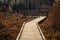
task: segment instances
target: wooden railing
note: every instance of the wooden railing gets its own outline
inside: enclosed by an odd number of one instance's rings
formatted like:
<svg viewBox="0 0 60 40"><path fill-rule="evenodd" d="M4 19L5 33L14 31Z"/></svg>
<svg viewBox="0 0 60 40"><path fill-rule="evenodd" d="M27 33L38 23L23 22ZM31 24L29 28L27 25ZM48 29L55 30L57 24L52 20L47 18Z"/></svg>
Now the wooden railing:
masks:
<svg viewBox="0 0 60 40"><path fill-rule="evenodd" d="M43 40L46 40L44 35L43 34L43 33L39 25L38 24L37 22L36 24L38 29L41 36Z"/></svg>
<svg viewBox="0 0 60 40"><path fill-rule="evenodd" d="M45 17L45 18L38 22L36 24L40 34L43 40L46 40L44 35L43 34L43 33L38 23L46 19L48 17Z"/></svg>
<svg viewBox="0 0 60 40"><path fill-rule="evenodd" d="M16 40L19 40L22 34L24 27L26 23L27 22L24 22L20 31L18 35Z"/></svg>

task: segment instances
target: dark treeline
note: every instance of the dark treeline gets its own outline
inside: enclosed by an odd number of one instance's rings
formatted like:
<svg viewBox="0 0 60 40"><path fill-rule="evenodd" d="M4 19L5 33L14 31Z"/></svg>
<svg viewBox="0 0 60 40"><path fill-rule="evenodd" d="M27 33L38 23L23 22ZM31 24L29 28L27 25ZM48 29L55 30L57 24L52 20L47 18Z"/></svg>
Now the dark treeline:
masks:
<svg viewBox="0 0 60 40"><path fill-rule="evenodd" d="M34 10L38 8L40 8L40 7L42 3L42 1L48 5L52 5L54 0L41 0L43 1L39 0L38 1L36 0L30 0L32 1L28 0L19 0L21 1L17 0L0 0L0 11L11 11L9 10L14 11L19 11L30 10Z"/></svg>

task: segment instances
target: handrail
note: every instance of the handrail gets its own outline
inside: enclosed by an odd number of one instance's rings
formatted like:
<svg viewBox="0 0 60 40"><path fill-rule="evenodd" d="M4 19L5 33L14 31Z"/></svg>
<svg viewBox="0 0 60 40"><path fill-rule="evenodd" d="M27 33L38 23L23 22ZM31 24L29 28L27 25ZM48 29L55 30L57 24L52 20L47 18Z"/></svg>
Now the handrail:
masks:
<svg viewBox="0 0 60 40"><path fill-rule="evenodd" d="M41 36L43 40L46 40L44 35L43 34L43 33L38 23L39 23L38 21L36 24ZM41 22L42 21L48 17L46 17L39 22Z"/></svg>
<svg viewBox="0 0 60 40"><path fill-rule="evenodd" d="M39 25L38 24L37 22L36 24L38 29L43 40L46 40L44 35L43 34L43 33Z"/></svg>
<svg viewBox="0 0 60 40"><path fill-rule="evenodd" d="M24 27L26 23L27 22L24 22L22 27L16 39L17 40L19 40L22 34Z"/></svg>

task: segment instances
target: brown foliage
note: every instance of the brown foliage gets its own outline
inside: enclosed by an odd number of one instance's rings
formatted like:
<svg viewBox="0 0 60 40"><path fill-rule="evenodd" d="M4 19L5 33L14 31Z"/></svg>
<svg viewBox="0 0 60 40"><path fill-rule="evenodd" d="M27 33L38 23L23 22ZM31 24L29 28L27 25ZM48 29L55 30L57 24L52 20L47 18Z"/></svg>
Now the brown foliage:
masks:
<svg viewBox="0 0 60 40"><path fill-rule="evenodd" d="M16 40L16 38L22 26L23 22L33 19L31 18L21 18L19 15L15 14L10 14L0 13L0 40Z"/></svg>
<svg viewBox="0 0 60 40"><path fill-rule="evenodd" d="M43 33L44 33L47 40L60 40L60 35L59 37L60 33L60 2L58 1L59 2L55 2L48 15L47 19L41 24L40 25L42 29Z"/></svg>

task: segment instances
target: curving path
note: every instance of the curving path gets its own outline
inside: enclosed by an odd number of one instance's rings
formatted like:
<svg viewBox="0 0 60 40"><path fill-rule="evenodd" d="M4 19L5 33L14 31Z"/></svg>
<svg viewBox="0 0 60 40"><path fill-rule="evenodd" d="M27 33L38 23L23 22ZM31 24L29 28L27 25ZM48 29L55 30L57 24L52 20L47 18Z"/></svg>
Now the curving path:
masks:
<svg viewBox="0 0 60 40"><path fill-rule="evenodd" d="M24 28L21 34L21 35L20 34L20 32L18 36L16 40L46 40L39 26L37 25L39 21L41 21L47 17L45 16L40 16L40 17L36 19L29 22L25 23ZM20 38L19 36L21 36Z"/></svg>

